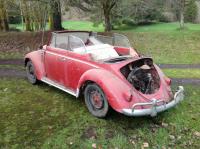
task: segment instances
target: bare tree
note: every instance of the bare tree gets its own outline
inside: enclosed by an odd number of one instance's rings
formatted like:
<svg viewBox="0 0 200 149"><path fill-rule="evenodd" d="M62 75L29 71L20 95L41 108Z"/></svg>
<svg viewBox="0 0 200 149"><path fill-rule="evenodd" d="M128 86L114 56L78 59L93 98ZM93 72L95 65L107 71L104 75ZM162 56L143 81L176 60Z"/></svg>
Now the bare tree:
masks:
<svg viewBox="0 0 200 149"><path fill-rule="evenodd" d="M9 29L8 18L6 5L8 4L5 2L8 2L4 0L0 0L0 31L8 31Z"/></svg>
<svg viewBox="0 0 200 149"><path fill-rule="evenodd" d="M185 5L185 0L180 0L179 6L180 4L179 8L180 6L179 10L180 14L180 28L183 29L184 28L184 24L185 20L184 19Z"/></svg>
<svg viewBox="0 0 200 149"><path fill-rule="evenodd" d="M95 15L96 18L101 18L102 15L103 17L103 18L105 26L105 31L111 31L112 29L112 11L113 9L116 5L119 0L67 0L65 1L69 3L68 4L74 7L80 8L81 10L85 11L90 12Z"/></svg>
<svg viewBox="0 0 200 149"><path fill-rule="evenodd" d="M50 18L49 16L50 20L49 18L50 28L52 30L61 30L63 29L62 25L61 12L60 0L51 0L50 5Z"/></svg>

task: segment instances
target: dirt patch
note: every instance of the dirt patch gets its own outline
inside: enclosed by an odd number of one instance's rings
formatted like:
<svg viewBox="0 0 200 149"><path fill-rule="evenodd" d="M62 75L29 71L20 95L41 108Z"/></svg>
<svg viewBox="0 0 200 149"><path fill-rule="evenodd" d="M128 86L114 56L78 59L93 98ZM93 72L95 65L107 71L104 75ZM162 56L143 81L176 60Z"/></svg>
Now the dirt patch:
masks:
<svg viewBox="0 0 200 149"><path fill-rule="evenodd" d="M83 133L81 137L81 138L86 139L97 139L97 134L95 130L95 129L96 128L91 126L87 128Z"/></svg>
<svg viewBox="0 0 200 149"><path fill-rule="evenodd" d="M114 131L110 130L108 130L105 135L105 138L108 139L112 139L114 136Z"/></svg>

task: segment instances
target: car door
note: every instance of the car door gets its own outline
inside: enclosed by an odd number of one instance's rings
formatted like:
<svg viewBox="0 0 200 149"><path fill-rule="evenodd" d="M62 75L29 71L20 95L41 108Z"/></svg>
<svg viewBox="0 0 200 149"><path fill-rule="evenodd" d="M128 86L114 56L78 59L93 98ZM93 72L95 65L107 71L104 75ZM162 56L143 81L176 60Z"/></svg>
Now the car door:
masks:
<svg viewBox="0 0 200 149"><path fill-rule="evenodd" d="M67 52L67 42L68 42L66 37L60 36L58 35L60 34L54 34L52 35L52 39L50 42L49 46L47 46L47 50L45 52L45 63L46 77L51 80L62 85L66 85L67 79L66 73L67 67L67 56L66 58Z"/></svg>
<svg viewBox="0 0 200 149"><path fill-rule="evenodd" d="M88 62L88 57L89 57L86 53L86 48L84 43L80 38L73 36L69 36L69 45L68 56L67 54L69 61L68 59L67 66L67 72L66 70L67 76L68 82L67 82L71 89L76 90L79 80L83 73L92 68L89 61Z"/></svg>
<svg viewBox="0 0 200 149"><path fill-rule="evenodd" d="M55 49L53 47L49 46L48 45L44 55L45 56L44 59L45 65L46 77L51 80L54 81L56 81L57 75L56 70L57 72L57 55L55 53Z"/></svg>

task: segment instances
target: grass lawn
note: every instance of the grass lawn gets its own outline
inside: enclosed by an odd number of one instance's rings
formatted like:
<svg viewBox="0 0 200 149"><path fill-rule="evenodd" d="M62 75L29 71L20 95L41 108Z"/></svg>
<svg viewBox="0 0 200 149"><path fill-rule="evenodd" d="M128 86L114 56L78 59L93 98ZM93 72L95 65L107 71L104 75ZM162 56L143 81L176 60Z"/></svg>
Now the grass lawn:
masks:
<svg viewBox="0 0 200 149"><path fill-rule="evenodd" d="M62 24L63 28L71 30L90 30L100 32L104 31L104 27L103 24L97 25L99 26L94 26L92 22L88 21L63 21ZM19 30L22 31L23 29L23 28L22 24L10 24L10 28L14 28ZM46 30L50 29L49 28L48 23L46 26Z"/></svg>
<svg viewBox="0 0 200 149"><path fill-rule="evenodd" d="M176 78L195 78L200 79L200 69L162 69L165 74L169 77Z"/></svg>
<svg viewBox="0 0 200 149"><path fill-rule="evenodd" d="M150 25L133 26L129 26L123 25L117 28L116 30L123 31L131 32L129 31L138 32L158 32L179 31L179 28L180 26L178 22L173 22L175 23L157 23ZM104 31L104 27L103 24L101 24L98 26L94 26L92 22L88 21L74 21L68 20L70 21L64 21L63 20L62 25L65 29L78 30L90 30L95 31L102 32ZM191 31L200 31L200 26L199 24L185 23L186 30ZM23 29L23 28L22 24L10 24L10 28L15 28L22 31ZM47 23L46 29L50 29L49 28Z"/></svg>
<svg viewBox="0 0 200 149"><path fill-rule="evenodd" d="M103 24L101 24L98 26L94 26L92 22L86 21L64 21L62 24L65 29L74 30L86 30L100 32L104 31L104 28Z"/></svg>
<svg viewBox="0 0 200 149"><path fill-rule="evenodd" d="M176 108L161 114L157 117L153 118L146 117L138 118L127 117L112 111L106 119L99 119L92 116L87 110L82 98L77 99L59 90L44 84L33 86L29 84L26 80L18 79L10 79L2 78L0 81L0 148L66 148L92 148L92 144L95 143L100 148L141 148L145 142L149 144L150 148L160 148L164 147L177 148L200 148L198 133L200 132L200 122L199 118L200 108L200 99L199 101L200 90L200 86L185 86L186 94L185 100Z"/></svg>
<svg viewBox="0 0 200 149"><path fill-rule="evenodd" d="M176 31L174 32L131 32L125 33L127 32L121 32L124 34L128 36L131 43L133 47L134 47L141 53L147 56L153 57L153 58L156 63L171 64L200 64L200 32L198 31L194 32L182 31L184 32Z"/></svg>
<svg viewBox="0 0 200 149"><path fill-rule="evenodd" d="M180 24L177 22L173 22L175 23L157 23L149 25L133 26L133 27L131 26L127 26L125 25L117 28L117 30L124 30L130 32L130 31L137 32L160 32L179 31ZM188 30L189 31L200 31L200 24L185 23L186 31Z"/></svg>

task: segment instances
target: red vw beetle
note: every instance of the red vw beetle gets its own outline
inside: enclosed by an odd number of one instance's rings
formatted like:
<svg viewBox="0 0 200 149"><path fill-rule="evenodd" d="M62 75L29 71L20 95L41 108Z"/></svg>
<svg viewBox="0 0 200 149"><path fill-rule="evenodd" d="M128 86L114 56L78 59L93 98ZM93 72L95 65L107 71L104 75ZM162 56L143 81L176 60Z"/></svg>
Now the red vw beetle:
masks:
<svg viewBox="0 0 200 149"><path fill-rule="evenodd" d="M36 84L39 80L64 91L78 98L82 92L84 94L85 102L88 109L95 117L105 117L107 114L110 107L111 107L116 111L129 116L155 116L159 113L175 106L184 99L184 88L180 85L177 91L173 94L170 87L171 81L168 77L166 77L157 65L153 63L152 58L140 56L130 45L129 40L123 35L113 33L112 36L104 36L96 33L84 31L58 31L52 33L49 43L38 50L28 53L25 57L25 63L28 79L32 84Z"/></svg>

